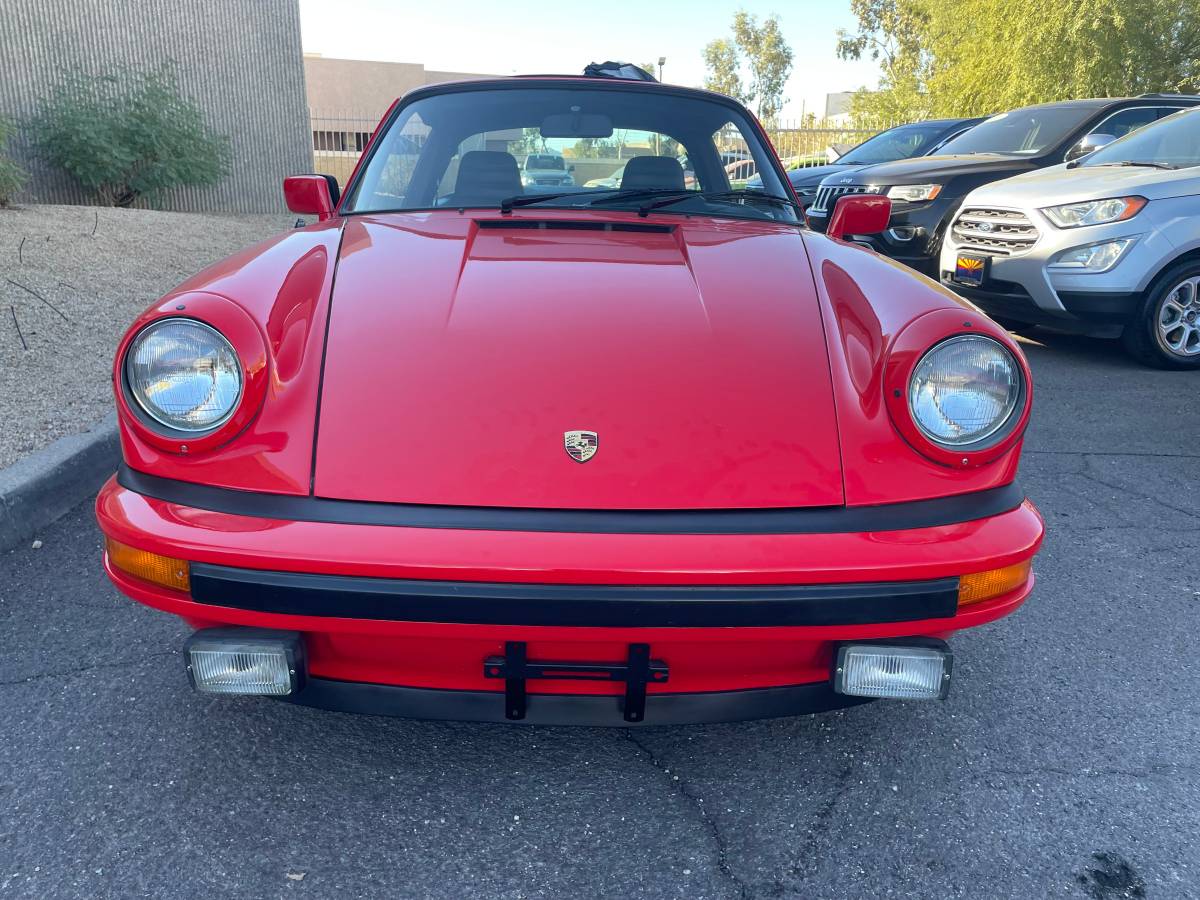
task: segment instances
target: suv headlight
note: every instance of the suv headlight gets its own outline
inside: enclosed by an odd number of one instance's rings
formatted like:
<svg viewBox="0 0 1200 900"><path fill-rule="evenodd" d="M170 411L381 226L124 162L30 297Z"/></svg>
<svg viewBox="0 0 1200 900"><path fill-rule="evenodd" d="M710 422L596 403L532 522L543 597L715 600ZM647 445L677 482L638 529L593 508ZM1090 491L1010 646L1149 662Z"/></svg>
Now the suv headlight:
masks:
<svg viewBox="0 0 1200 900"><path fill-rule="evenodd" d="M210 430L227 421L236 409L243 393L242 366L231 344L214 328L193 319L165 318L151 323L138 334L127 351L124 367L129 394L144 413L159 424L178 431L201 432Z"/></svg>
<svg viewBox="0 0 1200 900"><path fill-rule="evenodd" d="M1008 350L995 340L981 335L963 335L946 340L936 345L925 354L914 369L908 392L908 405L913 421L924 436L937 445L948 448L966 448L970 445L977 445L1000 432L1013 418L1019 408L1022 391L1022 373L1016 361Z"/></svg>
<svg viewBox="0 0 1200 900"><path fill-rule="evenodd" d="M942 186L938 184L916 184L914 185L901 185L888 188L886 196L890 199L906 202L918 202L931 201L939 195Z"/></svg>
<svg viewBox="0 0 1200 900"><path fill-rule="evenodd" d="M1040 211L1058 228L1071 228L1109 223L1126 220L1137 214L1147 203L1147 199L1139 196L1130 196L1087 201L1044 208Z"/></svg>

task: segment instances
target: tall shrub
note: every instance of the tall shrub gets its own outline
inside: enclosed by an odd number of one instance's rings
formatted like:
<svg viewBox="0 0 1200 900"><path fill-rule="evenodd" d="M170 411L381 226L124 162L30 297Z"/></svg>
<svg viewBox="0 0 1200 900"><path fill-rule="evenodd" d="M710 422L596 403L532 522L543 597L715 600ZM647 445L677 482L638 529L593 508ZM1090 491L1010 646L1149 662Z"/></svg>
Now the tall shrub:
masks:
<svg viewBox="0 0 1200 900"><path fill-rule="evenodd" d="M152 72L123 71L112 75L93 77L74 70L42 101L31 123L39 152L48 162L67 171L103 204L126 207L143 200L154 205L169 188L214 184L229 172L230 154L229 138L214 132L205 122L202 111L181 93L174 69L168 66Z"/></svg>
<svg viewBox="0 0 1200 900"><path fill-rule="evenodd" d="M4 207L9 205L13 196L25 183L27 176L23 169L16 162L4 156L4 150L11 133L11 123L0 117L0 207Z"/></svg>

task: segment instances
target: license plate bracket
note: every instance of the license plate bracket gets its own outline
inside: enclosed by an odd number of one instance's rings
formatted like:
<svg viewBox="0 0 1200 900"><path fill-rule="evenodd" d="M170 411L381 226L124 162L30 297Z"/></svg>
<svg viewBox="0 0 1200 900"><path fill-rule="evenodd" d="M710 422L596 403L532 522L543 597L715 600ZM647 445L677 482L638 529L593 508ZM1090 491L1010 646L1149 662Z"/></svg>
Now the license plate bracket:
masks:
<svg viewBox="0 0 1200 900"><path fill-rule="evenodd" d="M504 656L489 656L484 661L484 676L490 679L505 679L506 718L517 721L526 717L528 700L525 682L530 679L619 681L625 683L626 689L623 714L626 722L641 722L644 718L648 683L667 683L669 676L667 663L650 658L649 644L629 644L627 651L627 661L620 663L611 663L528 660L526 642L507 641Z"/></svg>
<svg viewBox="0 0 1200 900"><path fill-rule="evenodd" d="M956 255L955 268L953 278L955 282L972 287L981 287L986 279L991 257L968 253L961 253Z"/></svg>

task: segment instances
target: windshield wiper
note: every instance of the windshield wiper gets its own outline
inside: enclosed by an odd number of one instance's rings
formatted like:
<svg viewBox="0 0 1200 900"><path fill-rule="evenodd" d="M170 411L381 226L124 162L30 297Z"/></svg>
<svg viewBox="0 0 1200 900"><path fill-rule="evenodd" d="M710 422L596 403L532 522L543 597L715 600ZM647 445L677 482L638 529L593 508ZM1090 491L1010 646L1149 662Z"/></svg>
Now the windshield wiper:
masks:
<svg viewBox="0 0 1200 900"><path fill-rule="evenodd" d="M593 201L592 205L620 202L646 197L657 198L674 198L683 199L693 196L697 196L700 192L695 190L664 188L644 188L642 189L618 189L610 196Z"/></svg>
<svg viewBox="0 0 1200 900"><path fill-rule="evenodd" d="M644 217L652 210L669 206L693 197L699 197L706 200L729 201L739 201L747 199L762 200L795 209L799 208L798 204L789 198L771 194L757 190L729 190L716 192L690 191L685 194L659 199L643 204L638 210L639 216Z"/></svg>
<svg viewBox="0 0 1200 900"><path fill-rule="evenodd" d="M1136 161L1128 160L1115 163L1099 164L1104 165L1127 167L1145 167L1168 170L1172 170L1178 167L1168 164L1146 161Z"/></svg>
<svg viewBox="0 0 1200 900"><path fill-rule="evenodd" d="M506 214L514 208L532 205L545 201L575 196L590 196L594 193L603 194L618 190L614 188L588 191L567 191L533 195L519 195L506 198L500 201L500 212Z"/></svg>
<svg viewBox="0 0 1200 900"><path fill-rule="evenodd" d="M589 205L652 196L659 196L681 194L694 195L699 192L692 190L683 190L664 188L626 189L614 188L568 191L534 195L521 195L507 198L500 203L500 211L507 214L514 208L532 205L545 201L570 197L580 197L586 200ZM597 195L613 195L597 197Z"/></svg>
<svg viewBox="0 0 1200 900"><path fill-rule="evenodd" d="M591 205L603 205L650 197L650 202L643 204L638 210L639 216L646 217L651 210L698 197L715 200L742 200L747 198L766 201L792 208L799 209L798 205L789 198L754 190L735 190L715 192L707 192L688 189L654 188L634 189L614 189L562 192L534 195L525 195L506 198L500 202L500 213L509 213L512 209L531 205L545 201L570 197L579 197Z"/></svg>

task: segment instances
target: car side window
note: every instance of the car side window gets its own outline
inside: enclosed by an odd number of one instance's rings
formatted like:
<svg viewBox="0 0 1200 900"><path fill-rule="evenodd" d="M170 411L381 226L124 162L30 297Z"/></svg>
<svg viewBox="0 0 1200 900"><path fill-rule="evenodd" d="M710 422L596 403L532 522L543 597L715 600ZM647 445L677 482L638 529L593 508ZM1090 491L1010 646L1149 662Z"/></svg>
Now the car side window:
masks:
<svg viewBox="0 0 1200 900"><path fill-rule="evenodd" d="M748 186L748 181L757 174L762 167L768 164L766 158L758 158L751 151L752 143L746 140L740 129L730 121L716 131L711 137L721 168L720 175L715 171L705 171L699 175L699 186L705 190L719 191L726 190L745 190ZM689 182L688 187L696 186Z"/></svg>
<svg viewBox="0 0 1200 900"><path fill-rule="evenodd" d="M1118 138L1122 137L1135 130L1157 120L1162 115L1162 107L1134 107L1122 110L1108 117L1091 130L1091 134L1108 134Z"/></svg>
<svg viewBox="0 0 1200 900"><path fill-rule="evenodd" d="M429 136L430 128L414 113L402 128L389 135L387 145L381 148L381 155L384 161L375 180L367 180L365 195L372 198L371 205L383 208L393 205L395 200L404 201L424 145Z"/></svg>

